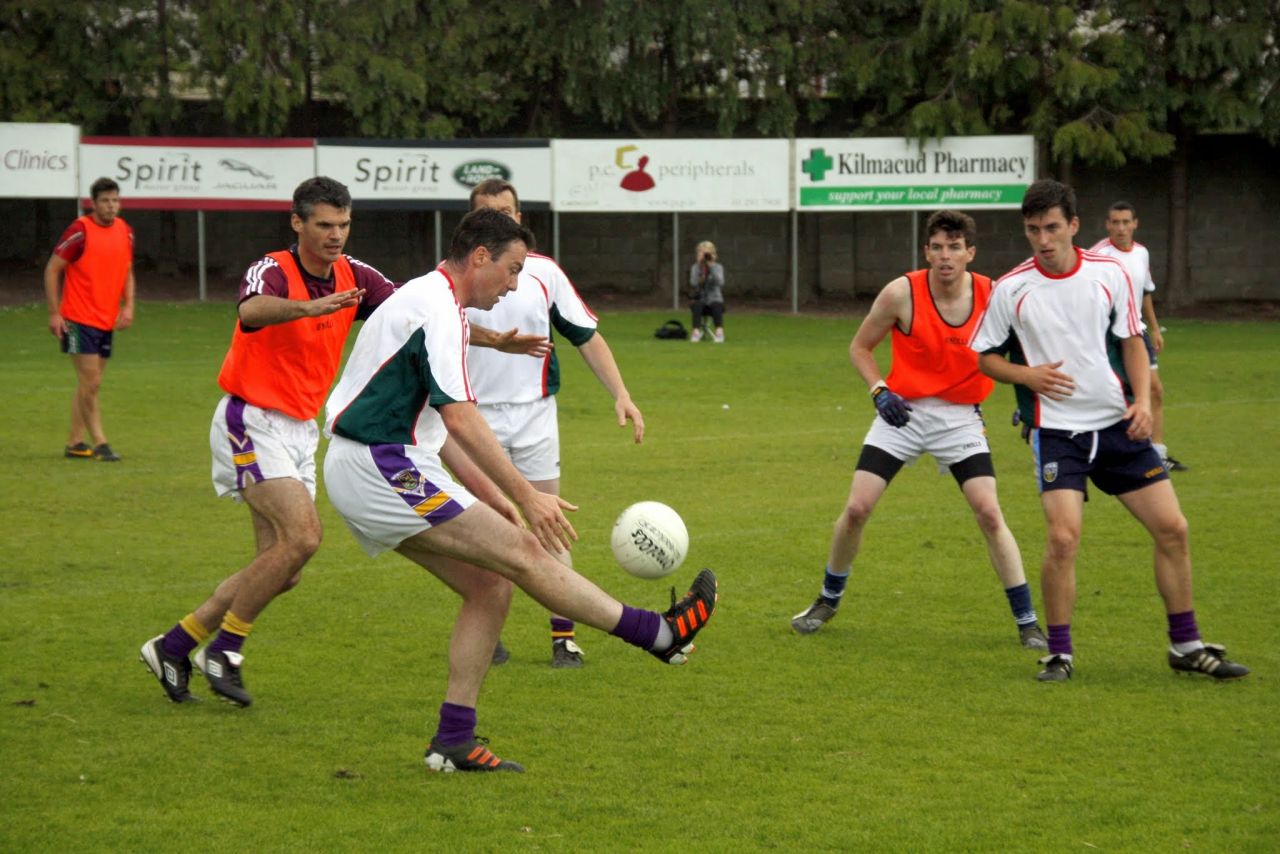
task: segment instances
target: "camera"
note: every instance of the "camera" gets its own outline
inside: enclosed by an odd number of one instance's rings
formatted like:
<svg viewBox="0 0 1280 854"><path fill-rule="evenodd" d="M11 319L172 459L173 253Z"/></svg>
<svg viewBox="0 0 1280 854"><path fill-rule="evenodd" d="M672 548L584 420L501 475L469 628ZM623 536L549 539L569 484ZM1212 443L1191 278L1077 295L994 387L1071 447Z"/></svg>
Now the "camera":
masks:
<svg viewBox="0 0 1280 854"><path fill-rule="evenodd" d="M711 253L707 252L709 253L705 253L702 257L702 261L709 264L713 261L713 257Z"/></svg>

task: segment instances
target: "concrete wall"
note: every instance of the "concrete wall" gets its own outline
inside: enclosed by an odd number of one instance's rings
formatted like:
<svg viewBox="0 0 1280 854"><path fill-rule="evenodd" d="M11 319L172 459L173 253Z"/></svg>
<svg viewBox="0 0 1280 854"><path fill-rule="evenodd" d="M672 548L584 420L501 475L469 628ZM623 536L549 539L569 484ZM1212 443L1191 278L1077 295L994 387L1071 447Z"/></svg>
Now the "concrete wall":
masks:
<svg viewBox="0 0 1280 854"><path fill-rule="evenodd" d="M1192 161L1190 226L1192 294L1196 300L1280 300L1280 279L1266 250L1280 240L1280 170L1273 166L1278 151L1253 137L1220 136L1197 139ZM919 264L921 236L913 234L911 213L800 213L798 253L801 302L809 304L871 296L888 280ZM671 302L673 225L671 215L565 214L560 217L559 259L584 295L620 295L666 307ZM678 278L683 284L698 240L713 239L726 268L727 298L790 299L790 214L682 214L679 219ZM1141 221L1137 237L1150 248L1157 287L1166 279L1169 165L1167 160L1115 169L1077 168L1073 181L1080 199L1081 246L1102 238L1106 208L1116 199L1126 198L1136 206ZM442 253L434 244L434 213L370 211L357 208L349 251L401 281L427 270ZM284 213L206 213L208 267L213 297L230 297L235 281L253 258L289 243L292 235ZM190 280L195 294L196 214L129 211L125 197L125 215L136 230L139 270L162 270ZM7 233L0 243L0 262L8 266L42 264L51 244L75 212L72 201L0 200ZM1016 210L978 213L978 254L973 268L997 277L1029 255ZM529 212L526 219L550 255L555 244L550 212ZM445 243L460 214L442 214Z"/></svg>

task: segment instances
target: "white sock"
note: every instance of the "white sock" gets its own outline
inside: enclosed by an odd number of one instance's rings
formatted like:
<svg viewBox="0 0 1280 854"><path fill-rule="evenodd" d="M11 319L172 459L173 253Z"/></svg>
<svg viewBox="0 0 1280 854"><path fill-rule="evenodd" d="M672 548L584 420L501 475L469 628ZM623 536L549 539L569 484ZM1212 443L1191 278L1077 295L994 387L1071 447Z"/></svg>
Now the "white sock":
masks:
<svg viewBox="0 0 1280 854"><path fill-rule="evenodd" d="M669 624L665 620L661 620L659 631L651 649L656 649L661 650L666 649L672 645L674 641L674 634Z"/></svg>
<svg viewBox="0 0 1280 854"><path fill-rule="evenodd" d="M1167 446L1164 444L1152 442L1153 447L1157 452L1162 460L1167 459Z"/></svg>
<svg viewBox="0 0 1280 854"><path fill-rule="evenodd" d="M1196 651L1204 647L1202 640L1196 640L1172 644L1173 651L1180 655L1186 655Z"/></svg>

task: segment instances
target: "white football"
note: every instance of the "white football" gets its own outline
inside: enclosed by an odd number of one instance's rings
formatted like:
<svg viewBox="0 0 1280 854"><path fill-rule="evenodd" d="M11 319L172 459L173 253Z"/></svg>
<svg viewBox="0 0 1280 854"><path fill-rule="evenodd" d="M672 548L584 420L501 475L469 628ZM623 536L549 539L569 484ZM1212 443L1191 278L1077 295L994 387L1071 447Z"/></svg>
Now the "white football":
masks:
<svg viewBox="0 0 1280 854"><path fill-rule="evenodd" d="M655 579L668 575L682 564L687 554L689 541L687 529L679 514L669 506L655 501L643 501L626 508L616 520L611 537L611 546L617 562L629 573L640 578Z"/></svg>

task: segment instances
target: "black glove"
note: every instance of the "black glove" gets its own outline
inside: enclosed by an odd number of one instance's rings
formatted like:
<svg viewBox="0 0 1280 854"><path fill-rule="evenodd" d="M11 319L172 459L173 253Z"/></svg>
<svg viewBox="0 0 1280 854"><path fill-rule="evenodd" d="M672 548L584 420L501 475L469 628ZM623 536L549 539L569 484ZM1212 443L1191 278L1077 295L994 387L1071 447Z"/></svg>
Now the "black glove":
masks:
<svg viewBox="0 0 1280 854"><path fill-rule="evenodd" d="M876 386L871 393L871 397L880 416L888 423L896 428L901 428L909 422L911 408L902 397L893 392L885 385L881 384Z"/></svg>

